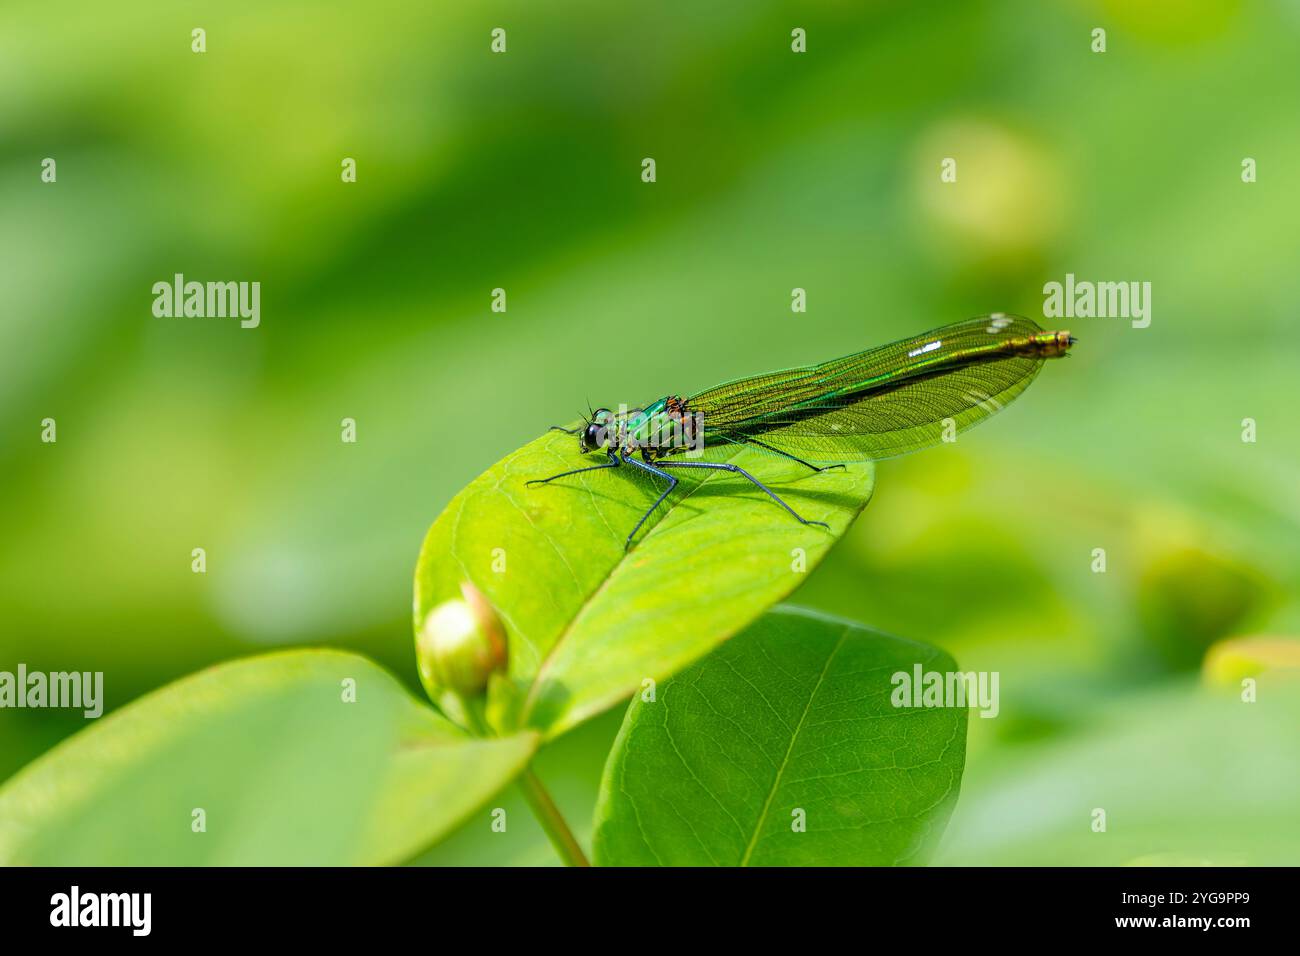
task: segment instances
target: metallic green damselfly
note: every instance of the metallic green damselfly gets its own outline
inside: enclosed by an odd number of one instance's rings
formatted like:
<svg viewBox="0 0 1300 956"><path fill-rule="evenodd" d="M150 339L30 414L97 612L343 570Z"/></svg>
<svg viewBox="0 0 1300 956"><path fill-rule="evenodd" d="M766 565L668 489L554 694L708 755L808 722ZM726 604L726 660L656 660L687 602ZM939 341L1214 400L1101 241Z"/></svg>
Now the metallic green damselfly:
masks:
<svg viewBox="0 0 1300 956"><path fill-rule="evenodd" d="M990 417L1024 391L1047 359L1065 357L1076 340L1068 331L1046 331L1028 318L996 313L964 321L828 362L735 380L687 397L669 394L644 409L598 409L576 429L551 428L578 435L580 453L604 449L607 462L527 482L535 485L590 471L632 466L666 482L666 487L629 533L626 546L679 482L668 468L719 469L743 476L802 524L826 524L803 518L763 482L733 463L698 461L707 449L750 447L795 461L817 472L855 462L889 458L933 445Z"/></svg>

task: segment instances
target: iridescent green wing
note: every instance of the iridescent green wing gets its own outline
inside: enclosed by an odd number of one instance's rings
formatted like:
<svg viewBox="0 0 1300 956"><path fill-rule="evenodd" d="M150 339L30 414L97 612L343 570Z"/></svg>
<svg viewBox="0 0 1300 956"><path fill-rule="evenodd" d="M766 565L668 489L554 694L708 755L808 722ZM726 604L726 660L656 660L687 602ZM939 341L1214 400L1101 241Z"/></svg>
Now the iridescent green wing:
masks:
<svg viewBox="0 0 1300 956"><path fill-rule="evenodd" d="M888 458L941 442L948 419L959 432L993 415L1027 388L1042 365L1043 357L1010 352L1008 342L1042 332L1035 322L1018 316L1000 315L972 319L818 365L765 374L716 386L688 399L689 410L702 414L708 443L759 441L775 450L813 462L845 462Z"/></svg>

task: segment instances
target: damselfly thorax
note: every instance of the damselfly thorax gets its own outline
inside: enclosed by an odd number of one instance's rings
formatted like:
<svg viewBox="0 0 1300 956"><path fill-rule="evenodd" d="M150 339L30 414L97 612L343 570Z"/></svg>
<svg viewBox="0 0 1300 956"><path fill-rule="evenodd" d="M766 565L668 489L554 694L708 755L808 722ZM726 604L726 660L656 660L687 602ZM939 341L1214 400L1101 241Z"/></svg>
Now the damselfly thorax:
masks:
<svg viewBox="0 0 1300 956"><path fill-rule="evenodd" d="M664 397L644 409L622 406L616 411L605 408L597 409L579 435L579 449L582 453L609 448L622 454L639 454L645 462L651 462L668 456L702 452L705 435L703 416L690 410L687 401L678 395Z"/></svg>

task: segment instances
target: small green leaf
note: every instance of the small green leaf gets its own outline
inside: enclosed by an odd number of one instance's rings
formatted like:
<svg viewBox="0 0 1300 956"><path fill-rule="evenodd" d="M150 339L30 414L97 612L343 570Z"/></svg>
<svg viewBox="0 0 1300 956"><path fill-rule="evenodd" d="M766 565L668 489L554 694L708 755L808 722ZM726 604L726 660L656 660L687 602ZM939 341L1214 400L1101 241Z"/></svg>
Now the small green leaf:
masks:
<svg viewBox="0 0 1300 956"><path fill-rule="evenodd" d="M409 858L451 830L518 773L535 749L535 733L494 740L473 740L410 695L389 673L361 656L324 650L286 652L241 660L211 668L163 688L96 722L17 773L0 791L0 865L309 865L394 863Z"/></svg>
<svg viewBox="0 0 1300 956"><path fill-rule="evenodd" d="M936 843L955 804L963 768L967 714L964 708L896 708L890 703L895 672L955 671L954 661L941 650L874 632L858 625L792 608L777 608L702 661L657 689L654 702L639 694L631 706L605 770L596 817L595 856L601 865L873 865L919 863Z"/></svg>
<svg viewBox="0 0 1300 956"><path fill-rule="evenodd" d="M434 606L459 594L460 581L468 579L486 595L505 623L509 642L509 672L521 695L520 723L554 736L624 699L647 678L662 680L712 650L798 586L867 503L874 483L870 464L815 473L794 462L753 450L738 450L727 459L754 473L807 519L828 522L830 529L800 524L745 479L729 472L679 470L680 486L649 522L631 551L624 552L624 539L663 487L630 466L587 473L542 486L526 486L526 481L601 462L599 456L579 454L574 437L550 432L501 461L460 492L428 532L415 573L415 627Z"/></svg>

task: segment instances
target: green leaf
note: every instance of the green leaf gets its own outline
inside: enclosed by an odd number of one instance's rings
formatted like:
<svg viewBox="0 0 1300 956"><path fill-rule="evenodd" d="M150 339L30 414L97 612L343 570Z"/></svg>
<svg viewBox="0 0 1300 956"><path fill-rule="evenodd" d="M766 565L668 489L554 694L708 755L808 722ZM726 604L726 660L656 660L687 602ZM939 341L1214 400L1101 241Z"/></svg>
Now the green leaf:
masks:
<svg viewBox="0 0 1300 956"><path fill-rule="evenodd" d="M956 664L942 650L874 632L855 624L793 608L777 608L701 662L660 687L652 703L640 695L633 702L606 767L596 817L595 856L601 865L869 865L917 863L934 848L956 801L963 768L967 713L964 708L895 708L891 703L892 675L921 665L925 671L954 672ZM798 811L803 811L804 832L795 832Z"/></svg>
<svg viewBox="0 0 1300 956"><path fill-rule="evenodd" d="M475 741L412 697L389 673L361 656L315 649L272 654L220 665L171 684L98 721L20 771L0 791L0 865L307 865L395 863L411 857L457 825L518 773L535 748L536 734ZM195 809L204 812L206 832L194 832ZM347 680L355 681L355 701L344 701Z"/></svg>
<svg viewBox="0 0 1300 956"><path fill-rule="evenodd" d="M415 574L415 627L432 607L459 594L459 581L469 578L489 599L505 623L509 641L509 672L523 699L519 722L553 736L624 699L647 678L662 680L713 649L799 585L866 504L874 481L870 464L815 473L796 463L753 450L737 450L729 459L765 481L805 518L828 522L830 529L800 524L741 476L713 470L699 476L679 469L680 487L650 520L631 551L624 552L625 538L662 488L631 467L598 471L531 488L524 482L601 461L578 453L576 438L556 432L545 435L495 465L457 495L427 533Z"/></svg>

